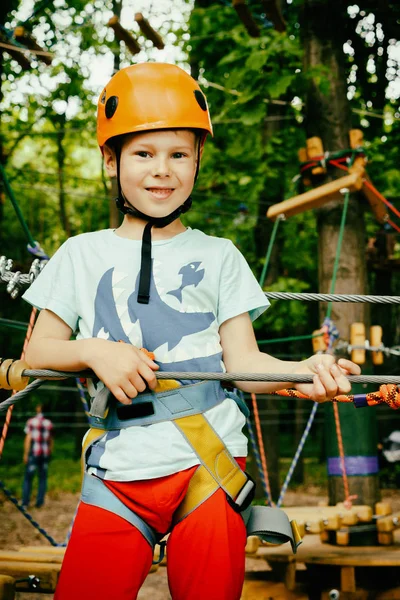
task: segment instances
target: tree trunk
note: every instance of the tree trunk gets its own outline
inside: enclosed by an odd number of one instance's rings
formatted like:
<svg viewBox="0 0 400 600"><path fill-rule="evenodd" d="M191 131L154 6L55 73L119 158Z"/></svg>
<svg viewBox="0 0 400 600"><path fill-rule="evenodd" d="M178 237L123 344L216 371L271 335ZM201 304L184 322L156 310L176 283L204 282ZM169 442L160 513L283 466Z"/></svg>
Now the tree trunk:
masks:
<svg viewBox="0 0 400 600"><path fill-rule="evenodd" d="M342 0L333 4L328 0L305 0L301 27L304 49L304 70L306 74L321 73L321 65L328 90L322 90L315 77L310 76L306 99L306 137L318 136L322 139L324 151L336 151L349 148L348 133L351 127L351 114L347 96L347 88L342 33L347 3ZM354 468L349 476L350 494L358 494L356 502L372 504L379 499L376 453L376 416L374 412L366 410L355 416L353 407L341 405L339 413L346 460L346 471L349 472L349 464L352 460ZM366 294L367 290L366 261L365 256L366 240L363 207L356 195L352 195L347 216L338 274L334 293ZM343 205L343 199L339 193L337 197L319 209L317 217L319 240L319 288L322 293L330 291ZM338 465L340 464L338 446L334 439L336 430L330 405L327 409L327 423L329 494L330 504L343 500L343 487ZM366 304L337 304L333 308L332 317L343 339L348 339L351 322L360 321L366 323L368 312ZM318 185L327 182L326 178L314 183ZM325 315L325 306L321 310L321 321ZM337 172L332 177L340 177L343 173ZM355 423L358 434L354 435ZM361 419L366 419L361 427ZM353 393L357 391L353 385Z"/></svg>

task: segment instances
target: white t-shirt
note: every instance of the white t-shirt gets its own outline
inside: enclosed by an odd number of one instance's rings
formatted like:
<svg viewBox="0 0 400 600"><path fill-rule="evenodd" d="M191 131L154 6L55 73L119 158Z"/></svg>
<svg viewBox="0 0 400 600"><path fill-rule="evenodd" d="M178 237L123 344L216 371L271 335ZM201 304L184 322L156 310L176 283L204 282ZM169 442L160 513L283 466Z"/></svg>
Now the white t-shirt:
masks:
<svg viewBox="0 0 400 600"><path fill-rule="evenodd" d="M137 296L141 255L141 241L122 238L110 229L79 235L66 241L54 255L36 280L22 297L38 308L51 310L67 323L76 334L77 339L98 337L115 341L122 340L153 352L162 371L185 371L224 372L219 327L226 320L248 311L253 320L267 308L269 303L244 258L230 240L212 237L191 228L173 238L152 242L152 273L149 304L137 304ZM173 423L164 422L142 427L134 426L118 431L107 432L92 448L88 458L88 470L103 478L116 481L129 481L155 478L171 474L198 464L198 458ZM247 456L247 441L242 429L246 420L234 401L229 398L204 414L234 456ZM100 381L96 389L104 385Z"/></svg>

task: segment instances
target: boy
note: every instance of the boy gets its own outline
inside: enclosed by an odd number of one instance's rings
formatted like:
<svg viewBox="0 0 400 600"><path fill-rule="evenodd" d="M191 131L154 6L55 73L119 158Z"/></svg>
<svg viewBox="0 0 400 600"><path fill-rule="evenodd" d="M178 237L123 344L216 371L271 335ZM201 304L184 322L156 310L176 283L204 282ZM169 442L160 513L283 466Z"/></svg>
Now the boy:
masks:
<svg viewBox="0 0 400 600"><path fill-rule="evenodd" d="M223 485L203 497L181 517L192 483L201 469L198 449L204 437L207 451L210 437L225 446L215 458L215 470L228 462L236 475L243 476L247 446L242 429L246 420L237 405L216 382L179 382L180 387L164 395L143 393L156 387L155 371L221 371L314 373L313 384L295 386L320 402L349 391L347 373L359 373L359 367L344 359L337 366L332 356L314 356L300 363L281 361L259 352L251 323L269 304L242 256L229 240L213 238L184 226L178 216L191 207L190 195L198 173L205 138L212 130L206 100L195 80L175 65L149 63L127 67L116 74L102 92L98 106L98 140L109 176L117 176L119 194L116 203L125 216L119 229L83 234L65 242L24 297L42 309L25 358L33 368L50 368L74 371L91 368L99 379L88 387L96 401L105 393L110 395L107 412L94 422L107 424L85 446L86 472L83 494L55 596L56 600L76 598L134 600L153 562L151 537L171 531L168 541L168 577L173 600L239 600L244 577L244 548L246 540L244 521L234 505L238 494L229 495ZM191 432L182 429L185 419L175 419L173 413L193 415L205 430L194 445ZM264 393L289 386L285 383L239 383L241 390ZM70 341L71 333L78 328L77 340ZM156 357L141 351L143 347Z"/></svg>

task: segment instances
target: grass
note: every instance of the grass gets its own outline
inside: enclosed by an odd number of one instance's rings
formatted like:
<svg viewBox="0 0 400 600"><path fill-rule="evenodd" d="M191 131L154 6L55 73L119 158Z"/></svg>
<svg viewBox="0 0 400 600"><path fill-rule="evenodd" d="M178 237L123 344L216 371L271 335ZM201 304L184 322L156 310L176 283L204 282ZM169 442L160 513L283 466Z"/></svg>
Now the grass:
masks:
<svg viewBox="0 0 400 600"><path fill-rule="evenodd" d="M69 437L57 436L54 453L49 467L48 492L51 497L55 497L63 493L78 493L81 485L81 471L80 460L72 458L74 454L74 441ZM14 435L7 440L4 455L0 462L0 479L13 495L20 499L25 466L22 461L23 435ZM304 461L304 482L301 487L306 488L310 486L327 487L326 465L319 463L316 458L306 457ZM292 460L288 458L281 458L280 465L281 481L282 485ZM37 477L34 481L33 493L36 493ZM294 483L289 489L296 489Z"/></svg>
<svg viewBox="0 0 400 600"><path fill-rule="evenodd" d="M55 446L55 450L49 466L48 487L48 492L50 496L57 497L58 494L68 492L75 493L79 492L81 484L81 476L80 459L72 459L74 449L73 442L70 438L64 437L58 437ZM15 436L7 440L5 446L4 456L0 461L0 479L8 490L19 499L20 499L25 467L22 461L23 436ZM33 487L33 494L36 494L37 479L35 477Z"/></svg>

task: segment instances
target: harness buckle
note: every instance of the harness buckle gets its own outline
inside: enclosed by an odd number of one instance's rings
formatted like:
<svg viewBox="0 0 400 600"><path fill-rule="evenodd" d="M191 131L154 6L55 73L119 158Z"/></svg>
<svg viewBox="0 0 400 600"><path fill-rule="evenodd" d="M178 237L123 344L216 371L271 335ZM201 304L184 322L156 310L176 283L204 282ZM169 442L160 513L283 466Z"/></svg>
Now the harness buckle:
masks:
<svg viewBox="0 0 400 600"><path fill-rule="evenodd" d="M246 472L245 473L248 479L242 488L239 492L235 500L227 494L227 500L229 504L235 512L240 513L244 511L249 507L251 503L254 498L256 489L256 484L253 478Z"/></svg>

